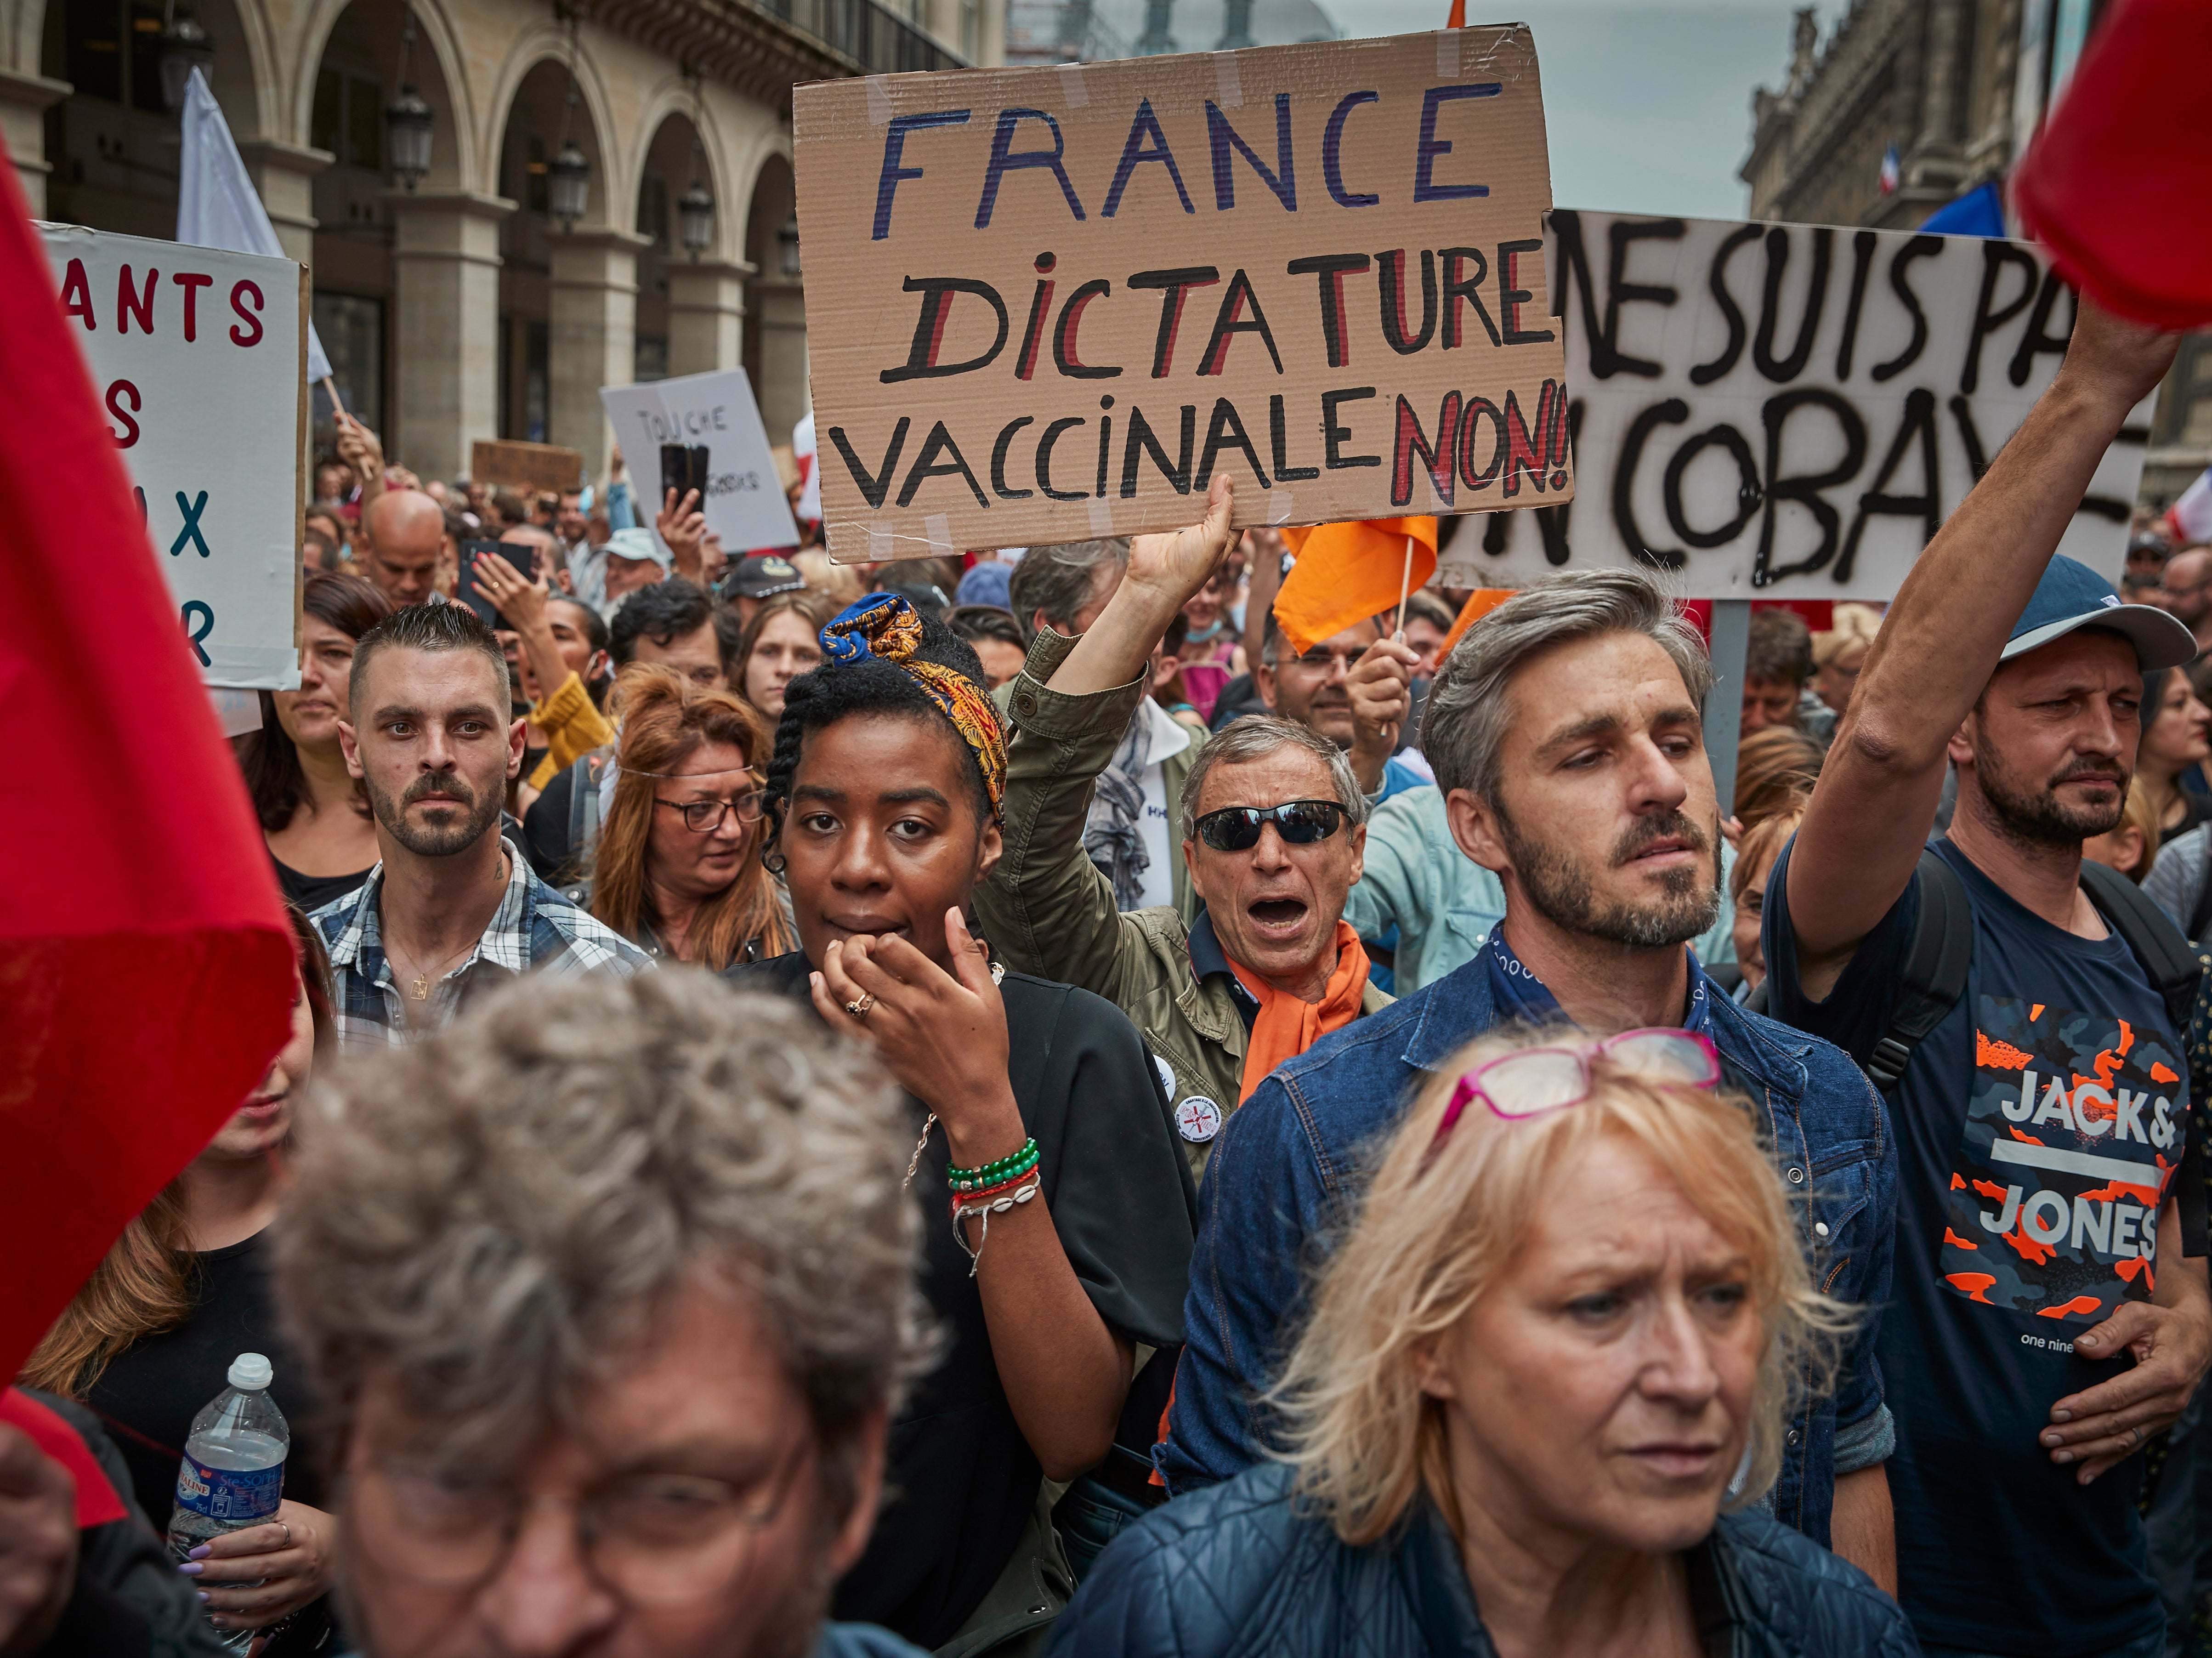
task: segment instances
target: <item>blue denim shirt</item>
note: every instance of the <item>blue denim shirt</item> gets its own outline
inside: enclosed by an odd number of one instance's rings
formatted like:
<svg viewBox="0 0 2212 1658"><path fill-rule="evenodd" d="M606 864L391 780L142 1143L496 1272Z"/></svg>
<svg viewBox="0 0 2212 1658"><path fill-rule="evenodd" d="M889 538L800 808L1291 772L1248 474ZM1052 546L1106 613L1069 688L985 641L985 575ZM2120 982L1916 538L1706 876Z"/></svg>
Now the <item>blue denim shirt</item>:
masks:
<svg viewBox="0 0 2212 1658"><path fill-rule="evenodd" d="M1367 1142L1394 1127L1402 1107L1452 1051L1498 1022L1484 961L1479 957L1424 989L1333 1035L1279 1068L1228 1121L1206 1173L1185 1315L1187 1344L1177 1371L1169 1436L1154 1455L1176 1494L1235 1475L1266 1455L1258 1396L1273 1381L1303 1315L1305 1284L1356 1201ZM1729 1080L1765 1109L1775 1160L1792 1198L1817 1288L1867 1309L1833 1394L1795 1400L1771 1512L1818 1543L1828 1544L1838 1425L1889 1438L1873 1337L1890 1289L1898 1175L1896 1154L1880 1098L1855 1064L1834 1046L1741 1009L1717 993L1711 999L1712 1034Z"/></svg>

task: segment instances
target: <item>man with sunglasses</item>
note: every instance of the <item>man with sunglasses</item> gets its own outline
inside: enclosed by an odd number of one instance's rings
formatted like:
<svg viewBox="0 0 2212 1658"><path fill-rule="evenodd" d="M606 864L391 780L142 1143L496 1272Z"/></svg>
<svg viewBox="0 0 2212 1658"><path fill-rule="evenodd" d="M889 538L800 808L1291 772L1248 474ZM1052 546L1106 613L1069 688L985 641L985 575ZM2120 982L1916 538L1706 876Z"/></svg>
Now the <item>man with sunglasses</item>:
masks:
<svg viewBox="0 0 2212 1658"><path fill-rule="evenodd" d="M286 1204L282 1294L330 1412L337 1484L337 1594L364 1658L921 1658L920 1650L878 1627L824 1622L834 1585L866 1545L882 1490L888 1424L909 1379L932 1362L915 1275L924 1215L900 1181L912 1142L901 1102L869 1057L830 1036L809 1011L690 974L509 987L420 1048L340 1072Z"/></svg>
<svg viewBox="0 0 2212 1658"><path fill-rule="evenodd" d="M1815 1280L1826 1292L1868 1309L1835 1392L1795 1404L1771 1505L1775 1516L1888 1582L1890 1525L1883 1472L1892 1431L1868 1339L1889 1284L1896 1164L1875 1092L1844 1053L1740 1009L1707 978L1689 944L1716 921L1721 902L1721 814L1700 727L1713 677L1703 645L1664 592L1640 572L1606 570L1558 575L1536 581L1467 632L1433 682L1423 730L1453 841L1503 884L1504 914L1474 957L1379 1013L1328 1035L1278 1068L1227 1126L1207 1170L1168 1440L1155 1460L1175 1492L1231 1477L1268 1454L1273 1428L1263 1400L1300 1325L1313 1259L1352 1212L1363 1191L1363 1156L1460 1045L1501 1024L1577 1025L1595 1035L1638 1027L1684 1029L1713 1045L1728 1086L1748 1097L1793 1207Z"/></svg>
<svg viewBox="0 0 2212 1658"><path fill-rule="evenodd" d="M1911 569L1868 657L1802 826L1768 880L1763 950L1775 1011L1860 1057L1887 1092L1904 1175L1894 1303L1881 1326L1880 1357L1896 1411L1899 1597L1925 1651L2063 1657L2165 1653L2169 1625L2139 1509L2145 1442L2180 1418L2212 1355L2187 1023L2195 988L2182 938L2136 919L2139 894L2083 866L2083 841L2120 824L2143 726L2143 674L2188 663L2197 642L2176 616L2121 600L2106 579L2057 551L2121 425L2172 363L2177 337L2117 319L2084 296L2060 372ZM1965 958L1939 998L1919 944L1931 936ZM1956 774L1958 802L1944 835L1928 841L1947 771ZM2197 1430L2182 1438L2162 1477L2185 1479Z"/></svg>
<svg viewBox="0 0 2212 1658"><path fill-rule="evenodd" d="M1223 1124L1279 1061L1304 1050L1318 1036L1387 1005L1389 998L1368 982L1366 953L1341 919L1347 892L1358 878L1369 802L1340 744L1297 722L1266 717L1243 719L1206 741L1191 762L1176 800L1181 855L1200 906L1190 925L1170 904L1119 912L1113 884L1085 850L1089 800L1149 688L1151 656L1173 620L1217 568L1233 542L1227 477L1217 479L1204 522L1173 534L1137 537L1113 596L1078 639L1042 629L1006 701L1013 725L1004 815L1005 854L975 895L984 932L1008 966L1089 989L1121 1006L1146 1036L1194 1171L1200 1171Z"/></svg>

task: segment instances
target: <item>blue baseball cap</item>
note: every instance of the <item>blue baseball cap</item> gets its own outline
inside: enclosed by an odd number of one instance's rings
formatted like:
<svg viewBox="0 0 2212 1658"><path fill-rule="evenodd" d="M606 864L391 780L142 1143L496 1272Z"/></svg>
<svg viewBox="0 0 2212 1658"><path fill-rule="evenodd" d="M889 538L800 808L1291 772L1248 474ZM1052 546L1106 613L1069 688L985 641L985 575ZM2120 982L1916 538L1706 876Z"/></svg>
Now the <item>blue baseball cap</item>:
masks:
<svg viewBox="0 0 2212 1658"><path fill-rule="evenodd" d="M2182 666L2195 659L2199 649L2192 631L2175 616L2154 606L2124 603L2109 581L2079 562L2055 555L2014 627L2000 659L2010 660L2085 626L2108 630L2124 635L2135 647L2142 671Z"/></svg>

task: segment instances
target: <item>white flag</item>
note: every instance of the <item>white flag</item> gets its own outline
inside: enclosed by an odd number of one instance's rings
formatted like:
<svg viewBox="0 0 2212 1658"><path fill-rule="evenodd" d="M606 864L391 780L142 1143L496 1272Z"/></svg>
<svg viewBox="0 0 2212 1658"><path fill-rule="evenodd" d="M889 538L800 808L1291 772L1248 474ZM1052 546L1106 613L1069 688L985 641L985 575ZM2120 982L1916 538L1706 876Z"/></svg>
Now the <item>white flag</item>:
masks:
<svg viewBox="0 0 2212 1658"><path fill-rule="evenodd" d="M196 65L191 72L182 117L182 149L176 240L179 243L244 253L287 258L242 161L221 108ZM311 385L331 376L333 371L311 321L307 338L306 378Z"/></svg>

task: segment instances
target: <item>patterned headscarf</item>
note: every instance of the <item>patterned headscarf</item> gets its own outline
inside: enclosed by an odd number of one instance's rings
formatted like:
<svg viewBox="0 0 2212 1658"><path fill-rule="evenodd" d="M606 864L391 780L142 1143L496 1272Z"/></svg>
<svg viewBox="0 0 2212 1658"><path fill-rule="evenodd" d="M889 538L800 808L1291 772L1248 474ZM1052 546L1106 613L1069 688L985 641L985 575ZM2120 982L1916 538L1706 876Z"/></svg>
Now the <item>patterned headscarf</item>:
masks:
<svg viewBox="0 0 2212 1658"><path fill-rule="evenodd" d="M907 599L893 594L877 592L847 608L821 629L820 644L830 662L852 663L873 655L902 669L948 720L975 756L994 818L1001 810L1006 775L1006 738L995 706L977 683L955 669L915 657L923 633L921 618Z"/></svg>

